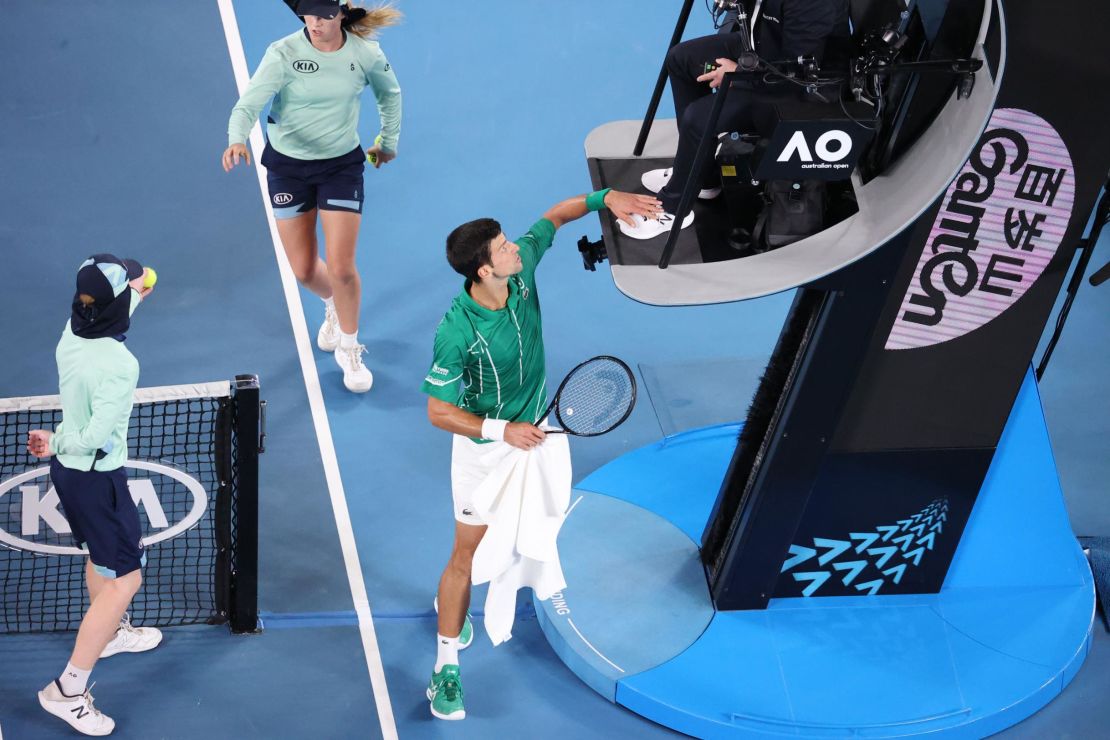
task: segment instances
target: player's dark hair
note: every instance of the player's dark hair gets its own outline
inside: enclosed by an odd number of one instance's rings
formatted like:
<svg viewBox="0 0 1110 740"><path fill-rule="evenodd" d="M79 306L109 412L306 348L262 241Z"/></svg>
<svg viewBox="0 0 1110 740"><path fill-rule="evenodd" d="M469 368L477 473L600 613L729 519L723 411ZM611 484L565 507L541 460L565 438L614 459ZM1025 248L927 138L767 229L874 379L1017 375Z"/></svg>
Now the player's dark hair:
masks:
<svg viewBox="0 0 1110 740"><path fill-rule="evenodd" d="M473 282L480 282L478 271L480 267L491 263L490 244L502 231L502 227L496 220L489 218L481 218L460 225L449 234L446 244L446 253L448 261L454 270Z"/></svg>

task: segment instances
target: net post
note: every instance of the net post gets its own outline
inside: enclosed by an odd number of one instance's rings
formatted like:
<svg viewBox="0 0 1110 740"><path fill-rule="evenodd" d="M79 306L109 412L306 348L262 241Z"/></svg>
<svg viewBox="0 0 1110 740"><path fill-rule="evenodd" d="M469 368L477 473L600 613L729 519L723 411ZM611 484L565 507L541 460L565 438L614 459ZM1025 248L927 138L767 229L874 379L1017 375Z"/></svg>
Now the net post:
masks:
<svg viewBox="0 0 1110 740"><path fill-rule="evenodd" d="M233 569L231 574L229 622L233 633L256 632L258 628L257 588L258 580L258 495L260 439L260 386L257 374L236 375L233 387L233 397L235 406L234 433L236 439L235 504L235 526L233 530Z"/></svg>

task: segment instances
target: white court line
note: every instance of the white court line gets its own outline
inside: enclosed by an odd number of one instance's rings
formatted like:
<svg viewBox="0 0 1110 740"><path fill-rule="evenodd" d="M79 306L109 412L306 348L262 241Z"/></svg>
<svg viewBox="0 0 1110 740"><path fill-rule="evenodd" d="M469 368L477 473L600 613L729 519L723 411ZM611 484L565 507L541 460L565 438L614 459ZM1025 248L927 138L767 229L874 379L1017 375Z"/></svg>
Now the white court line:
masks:
<svg viewBox="0 0 1110 740"><path fill-rule="evenodd" d="M264 146L260 125L256 123L250 134L250 142L268 222L297 348L343 556L382 732L385 740L397 740L398 734L387 688L385 674L373 624L371 612L331 433L297 284L279 239L273 214L267 195L266 172L258 160ZM217 0L238 91L242 94L250 79L232 0Z"/></svg>
<svg viewBox="0 0 1110 740"><path fill-rule="evenodd" d="M610 660L594 647L582 634L574 624L572 620L568 617L566 621L572 628L586 646L590 648L595 654L611 666L622 673L626 672Z"/></svg>

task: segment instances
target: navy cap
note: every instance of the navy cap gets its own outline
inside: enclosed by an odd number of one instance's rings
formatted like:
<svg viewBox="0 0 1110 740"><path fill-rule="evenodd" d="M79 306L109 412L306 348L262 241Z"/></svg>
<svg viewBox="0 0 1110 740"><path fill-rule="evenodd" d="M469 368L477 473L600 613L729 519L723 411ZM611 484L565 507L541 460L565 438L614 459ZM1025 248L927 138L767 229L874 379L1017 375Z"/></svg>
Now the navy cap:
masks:
<svg viewBox="0 0 1110 740"><path fill-rule="evenodd" d="M298 0L294 9L295 13L302 18L309 15L324 18L329 20L335 18L341 11L341 4L339 0Z"/></svg>

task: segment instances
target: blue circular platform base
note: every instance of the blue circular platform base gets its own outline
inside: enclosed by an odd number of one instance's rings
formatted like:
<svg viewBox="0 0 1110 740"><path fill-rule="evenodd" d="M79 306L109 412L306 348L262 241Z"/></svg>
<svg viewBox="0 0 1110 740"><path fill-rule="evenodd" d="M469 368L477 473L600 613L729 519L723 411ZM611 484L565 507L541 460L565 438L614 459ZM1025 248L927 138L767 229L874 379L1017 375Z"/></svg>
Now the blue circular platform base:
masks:
<svg viewBox="0 0 1110 740"><path fill-rule="evenodd" d="M1069 528L1034 385L1026 382L940 594L776 599L763 611L714 612L696 547L735 445L738 426L713 427L674 437L616 460L582 481L559 541L568 589L536 607L545 635L566 664L597 692L653 721L697 737L903 737L926 734L950 737L983 737L1017 723L1051 701L1077 673L1089 649L1095 602L1091 573Z"/></svg>

